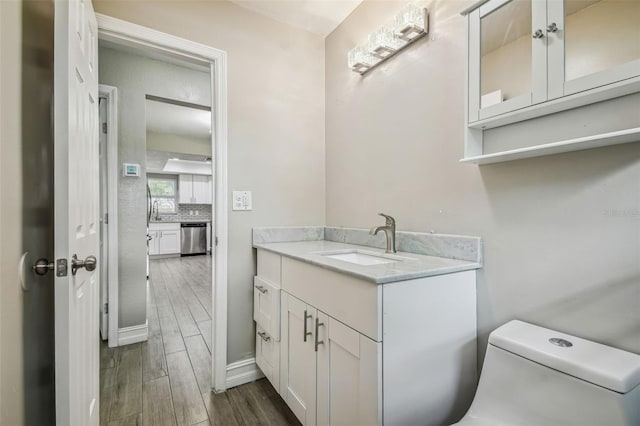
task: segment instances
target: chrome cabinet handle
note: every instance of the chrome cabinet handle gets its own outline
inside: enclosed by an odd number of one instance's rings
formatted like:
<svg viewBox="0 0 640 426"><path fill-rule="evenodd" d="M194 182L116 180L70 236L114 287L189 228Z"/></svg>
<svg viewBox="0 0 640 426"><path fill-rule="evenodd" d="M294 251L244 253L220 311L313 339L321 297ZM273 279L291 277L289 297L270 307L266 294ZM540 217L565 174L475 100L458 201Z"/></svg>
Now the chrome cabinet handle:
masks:
<svg viewBox="0 0 640 426"><path fill-rule="evenodd" d="M542 30L541 29L537 29L532 36L535 39L540 39L544 37L544 34Z"/></svg>
<svg viewBox="0 0 640 426"><path fill-rule="evenodd" d="M547 26L547 32L555 33L558 29L558 28L555 22L554 22Z"/></svg>
<svg viewBox="0 0 640 426"><path fill-rule="evenodd" d="M312 318L312 315L310 315L306 312L308 311L306 309L304 312L304 332L303 341L306 342L307 340L307 336L313 335L312 334L312 332L308 332L307 329L307 320L310 318Z"/></svg>
<svg viewBox="0 0 640 426"><path fill-rule="evenodd" d="M78 269L83 268L90 272L95 270L97 265L97 260L95 256L91 255L86 257L85 260L79 260L76 254L74 254L71 259L72 267L72 275L75 275Z"/></svg>
<svg viewBox="0 0 640 426"><path fill-rule="evenodd" d="M270 341L270 337L268 336L266 332L258 332L257 334L261 337L263 341L267 342Z"/></svg>
<svg viewBox="0 0 640 426"><path fill-rule="evenodd" d="M263 294L266 294L268 291L268 289L263 286L259 285L256 285L255 288Z"/></svg>
<svg viewBox="0 0 640 426"><path fill-rule="evenodd" d="M319 351L318 350L318 346L321 344L325 344L323 340L319 340L319 327L324 325L325 324L320 322L318 317L316 317L315 324L315 352Z"/></svg>

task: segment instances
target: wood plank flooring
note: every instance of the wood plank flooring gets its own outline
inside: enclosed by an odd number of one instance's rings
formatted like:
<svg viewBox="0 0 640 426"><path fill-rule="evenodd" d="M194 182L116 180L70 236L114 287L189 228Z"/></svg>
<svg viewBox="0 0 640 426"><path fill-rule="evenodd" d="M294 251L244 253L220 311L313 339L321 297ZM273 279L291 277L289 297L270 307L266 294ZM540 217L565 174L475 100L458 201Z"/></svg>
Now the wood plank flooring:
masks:
<svg viewBox="0 0 640 426"><path fill-rule="evenodd" d="M211 341L211 272L212 264L210 255L154 260L150 261L150 276L147 291L147 311L149 330L149 341L110 349L103 341L101 348L100 395L100 424L109 426L130 425L184 425L188 426L221 425L299 425L298 420L266 379L233 388L222 394L215 394L210 391Z"/></svg>

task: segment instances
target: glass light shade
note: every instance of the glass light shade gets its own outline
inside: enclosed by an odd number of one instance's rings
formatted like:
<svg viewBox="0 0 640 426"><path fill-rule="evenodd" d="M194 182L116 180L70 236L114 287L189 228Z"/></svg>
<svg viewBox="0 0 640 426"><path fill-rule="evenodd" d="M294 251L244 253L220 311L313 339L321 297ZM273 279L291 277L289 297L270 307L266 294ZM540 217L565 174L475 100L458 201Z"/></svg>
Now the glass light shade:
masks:
<svg viewBox="0 0 640 426"><path fill-rule="evenodd" d="M427 14L426 9L413 5L409 5L400 12L395 18L395 31L399 38L409 41L415 38L427 30L425 18Z"/></svg>
<svg viewBox="0 0 640 426"><path fill-rule="evenodd" d="M406 42L398 38L393 31L387 28L382 27L369 35L368 44L368 49L370 53L381 58L385 58L406 44Z"/></svg>
<svg viewBox="0 0 640 426"><path fill-rule="evenodd" d="M365 47L361 46L357 46L349 51L348 56L348 65L353 71L357 72L362 73L376 64L380 61L380 59L372 55Z"/></svg>

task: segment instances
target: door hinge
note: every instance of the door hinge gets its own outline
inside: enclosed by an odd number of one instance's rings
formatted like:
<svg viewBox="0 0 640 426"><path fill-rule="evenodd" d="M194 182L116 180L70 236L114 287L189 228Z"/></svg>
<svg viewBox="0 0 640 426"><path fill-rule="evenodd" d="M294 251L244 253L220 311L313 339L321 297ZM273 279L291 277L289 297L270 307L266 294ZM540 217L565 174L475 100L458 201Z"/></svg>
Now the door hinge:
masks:
<svg viewBox="0 0 640 426"><path fill-rule="evenodd" d="M102 132L106 134L107 132L107 123L105 122L106 123L102 123Z"/></svg>
<svg viewBox="0 0 640 426"><path fill-rule="evenodd" d="M218 238L216 235L215 240L215 246L219 245L218 244Z"/></svg>
<svg viewBox="0 0 640 426"><path fill-rule="evenodd" d="M105 213L104 218L104 223L106 224L110 223L108 221L108 213Z"/></svg>
<svg viewBox="0 0 640 426"><path fill-rule="evenodd" d="M57 259L56 264L56 276L59 277L64 277L68 275L67 259Z"/></svg>
<svg viewBox="0 0 640 426"><path fill-rule="evenodd" d="M108 312L109 310L109 305L110 304L106 303L104 305L104 313L106 314L110 313Z"/></svg>

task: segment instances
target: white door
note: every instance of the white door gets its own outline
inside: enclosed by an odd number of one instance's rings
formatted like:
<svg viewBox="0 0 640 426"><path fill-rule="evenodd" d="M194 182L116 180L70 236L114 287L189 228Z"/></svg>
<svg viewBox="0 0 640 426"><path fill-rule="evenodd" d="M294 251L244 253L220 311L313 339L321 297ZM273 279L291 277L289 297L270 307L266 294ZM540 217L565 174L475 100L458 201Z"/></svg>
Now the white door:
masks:
<svg viewBox="0 0 640 426"><path fill-rule="evenodd" d="M317 422L318 426L329 425L382 425L381 382L382 378L381 363L381 344L374 341L328 316L318 311L318 319L321 325L318 329L318 338L320 342L317 353Z"/></svg>
<svg viewBox="0 0 640 426"><path fill-rule="evenodd" d="M99 207L98 98L97 23L90 0L55 1L54 74L54 138L55 257L57 261L66 260L69 267L64 275L57 269L55 283L55 337L56 417L58 425L99 425L99 270L82 268L72 273L72 258L75 254L80 261L91 255L99 257Z"/></svg>
<svg viewBox="0 0 640 426"><path fill-rule="evenodd" d="M99 98L99 121L100 119L99 139L100 175L99 173L100 185L100 211L99 215L100 225L100 256L101 262L100 269L100 331L102 340L108 340L108 334L108 253L109 249L108 242L108 176L107 171L108 167L107 154L107 135L106 131L107 117L107 98Z"/></svg>
<svg viewBox="0 0 640 426"><path fill-rule="evenodd" d="M283 291L282 304L281 367L280 394L302 424L306 426L312 426L316 424L316 354L314 348L314 323L317 310Z"/></svg>

